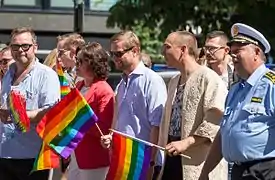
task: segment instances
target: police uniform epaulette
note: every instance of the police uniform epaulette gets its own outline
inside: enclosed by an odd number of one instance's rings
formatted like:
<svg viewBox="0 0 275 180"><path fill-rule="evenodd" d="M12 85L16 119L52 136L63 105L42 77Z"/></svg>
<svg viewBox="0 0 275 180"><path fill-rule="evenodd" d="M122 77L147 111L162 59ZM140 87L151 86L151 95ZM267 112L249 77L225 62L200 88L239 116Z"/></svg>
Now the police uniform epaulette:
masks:
<svg viewBox="0 0 275 180"><path fill-rule="evenodd" d="M273 71L269 71L263 76L268 79L274 84L275 84L275 73Z"/></svg>

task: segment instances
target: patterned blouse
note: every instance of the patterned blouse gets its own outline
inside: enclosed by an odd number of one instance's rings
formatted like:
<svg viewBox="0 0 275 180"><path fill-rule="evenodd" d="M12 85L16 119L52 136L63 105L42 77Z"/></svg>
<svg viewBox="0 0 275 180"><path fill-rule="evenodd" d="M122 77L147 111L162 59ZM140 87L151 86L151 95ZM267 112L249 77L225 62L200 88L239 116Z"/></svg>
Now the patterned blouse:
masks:
<svg viewBox="0 0 275 180"><path fill-rule="evenodd" d="M182 102L183 98L182 98L185 86L185 84L178 84L177 89L176 95L174 101L172 105L171 118L169 130L169 135L175 137L181 137L181 129L182 111Z"/></svg>

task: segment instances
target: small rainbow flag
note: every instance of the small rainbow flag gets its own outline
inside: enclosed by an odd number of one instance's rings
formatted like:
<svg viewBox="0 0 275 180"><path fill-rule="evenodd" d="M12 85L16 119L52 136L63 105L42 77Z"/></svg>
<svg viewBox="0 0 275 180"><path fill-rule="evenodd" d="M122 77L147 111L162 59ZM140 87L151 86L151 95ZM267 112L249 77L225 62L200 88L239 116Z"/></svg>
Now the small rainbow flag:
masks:
<svg viewBox="0 0 275 180"><path fill-rule="evenodd" d="M65 96L52 108L45 115L37 126L37 131L39 135L43 140L46 143L59 154L64 158L68 158L73 151L84 136L87 131L96 123L98 119L89 105L84 98L76 88L73 88L70 93Z"/></svg>
<svg viewBox="0 0 275 180"><path fill-rule="evenodd" d="M106 180L145 180L147 175L147 170L149 169L150 165L151 151L152 147L146 144L122 135L123 134L113 131L113 145L110 169L109 170Z"/></svg>
<svg viewBox="0 0 275 180"><path fill-rule="evenodd" d="M11 116L14 123L17 128L18 129L22 132L28 132L30 128L30 120L27 115L26 110L26 100L23 95L21 95L19 91L13 90L11 90L11 91L8 98L9 105L11 113Z"/></svg>
<svg viewBox="0 0 275 180"><path fill-rule="evenodd" d="M62 67L59 61L57 61L56 66L56 70L59 78L60 86L61 98L62 98L67 95L70 91L70 86L66 78L65 77Z"/></svg>
<svg viewBox="0 0 275 180"><path fill-rule="evenodd" d="M48 169L57 168L59 167L59 157L57 153L53 151L50 147L43 142L41 147L40 152L36 158L35 162L33 166L32 172L35 171Z"/></svg>

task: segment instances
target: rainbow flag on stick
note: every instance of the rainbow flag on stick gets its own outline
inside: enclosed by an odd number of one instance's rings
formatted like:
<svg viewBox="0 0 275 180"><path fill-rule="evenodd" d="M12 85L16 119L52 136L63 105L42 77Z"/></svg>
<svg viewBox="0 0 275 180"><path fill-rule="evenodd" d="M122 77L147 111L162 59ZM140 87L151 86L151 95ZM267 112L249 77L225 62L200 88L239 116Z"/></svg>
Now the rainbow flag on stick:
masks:
<svg viewBox="0 0 275 180"><path fill-rule="evenodd" d="M50 147L43 142L41 148L40 152L37 157L33 166L32 172L35 171L48 169L57 168L59 167L59 157L57 153L53 151Z"/></svg>
<svg viewBox="0 0 275 180"><path fill-rule="evenodd" d="M17 128L18 129L22 132L28 132L30 128L30 120L27 115L26 110L26 100L23 95L21 95L19 91L11 90L11 91L8 98L9 105L11 113L11 116L14 123Z"/></svg>
<svg viewBox="0 0 275 180"><path fill-rule="evenodd" d="M54 107L49 110L37 126L37 131L39 135L43 140L46 143L64 158L68 158L73 151L84 136L87 131L96 123L98 119L91 108L88 104L84 98L76 88L73 88L70 93L63 97L61 101L57 103Z"/></svg>
<svg viewBox="0 0 275 180"><path fill-rule="evenodd" d="M60 86L61 98L62 98L67 95L70 91L70 86L66 78L65 77L62 67L60 63L61 62L55 61L57 62L56 65L56 70L59 78Z"/></svg>
<svg viewBox="0 0 275 180"><path fill-rule="evenodd" d="M145 144L143 141L129 136L114 130L113 130L113 143L110 169L109 170L106 180L145 180L147 175L147 170L150 168L151 152L152 147L149 142Z"/></svg>

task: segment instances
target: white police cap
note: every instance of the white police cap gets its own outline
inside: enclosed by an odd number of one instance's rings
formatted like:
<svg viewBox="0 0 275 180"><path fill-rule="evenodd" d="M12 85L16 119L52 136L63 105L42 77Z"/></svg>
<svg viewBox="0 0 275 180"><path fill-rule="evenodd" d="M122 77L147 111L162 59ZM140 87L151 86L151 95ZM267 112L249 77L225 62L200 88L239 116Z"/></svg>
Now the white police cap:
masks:
<svg viewBox="0 0 275 180"><path fill-rule="evenodd" d="M240 23L235 23L231 28L231 34L233 38L228 44L230 47L231 45L231 44L235 42L235 43L252 44L259 46L264 52L264 53L268 53L270 51L271 47L268 41L267 40L260 32L253 28L247 25Z"/></svg>

